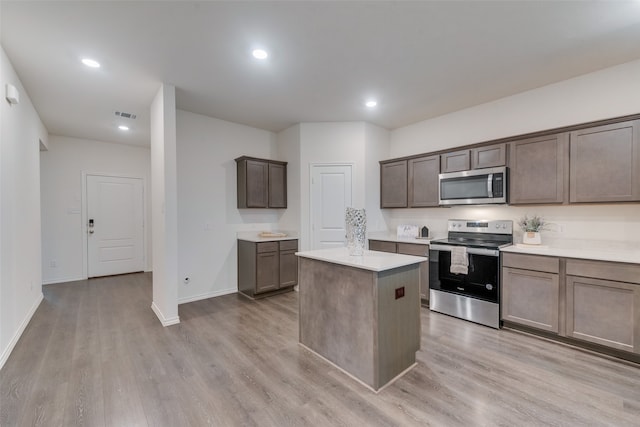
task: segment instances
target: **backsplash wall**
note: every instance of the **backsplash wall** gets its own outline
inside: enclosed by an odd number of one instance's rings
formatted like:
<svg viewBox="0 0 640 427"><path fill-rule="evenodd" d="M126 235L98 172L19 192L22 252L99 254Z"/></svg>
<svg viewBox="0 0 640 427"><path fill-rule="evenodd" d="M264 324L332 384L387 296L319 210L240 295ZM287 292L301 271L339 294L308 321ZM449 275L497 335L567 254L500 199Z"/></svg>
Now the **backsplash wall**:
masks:
<svg viewBox="0 0 640 427"><path fill-rule="evenodd" d="M610 240L614 241L635 242L640 246L640 204L604 204L606 205L522 206L457 206L446 208L392 209L385 212L387 228L393 232L397 226L403 224L426 225L430 231L430 237L439 238L446 237L447 219L510 219L514 221L514 242L521 242L522 232L517 225L517 220L526 214L530 216L534 214L541 216L550 224L549 229L542 232L543 242L560 239Z"/></svg>

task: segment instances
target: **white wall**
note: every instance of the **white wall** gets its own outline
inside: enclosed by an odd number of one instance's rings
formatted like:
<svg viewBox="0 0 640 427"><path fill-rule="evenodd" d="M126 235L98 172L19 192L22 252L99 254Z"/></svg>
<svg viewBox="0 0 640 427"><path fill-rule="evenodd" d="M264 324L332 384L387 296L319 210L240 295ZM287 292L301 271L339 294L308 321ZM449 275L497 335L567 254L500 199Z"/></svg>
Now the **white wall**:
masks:
<svg viewBox="0 0 640 427"><path fill-rule="evenodd" d="M618 66L609 68L473 107L397 129L391 132L390 154L392 158L422 153L549 129L626 115L640 113L640 59Z"/></svg>
<svg viewBox="0 0 640 427"><path fill-rule="evenodd" d="M181 303L207 298L237 291L237 253L236 232L243 231L275 230L285 209L237 209L236 158L244 155L253 157L282 160L277 154L276 135L270 132L184 111L177 110L178 205L178 255L179 287L178 296ZM290 197L295 197L295 187L289 187L289 209L292 209ZM295 168L295 164L288 167L288 175ZM190 278L188 285L182 280L186 277Z"/></svg>
<svg viewBox="0 0 640 427"><path fill-rule="evenodd" d="M367 217L367 231L380 231L386 229L386 219L388 215L385 210L380 209L380 170L379 161L389 158L389 145L390 133L388 130L366 123L364 128L365 134L365 193L366 201L365 206Z"/></svg>
<svg viewBox="0 0 640 427"><path fill-rule="evenodd" d="M578 77L398 129L391 132L390 157L394 158L548 129L626 115L640 113L640 60ZM557 231L544 232L542 237L570 239L627 240L640 242L640 204L618 205L545 206L515 207L467 207L390 210L388 225L393 230L399 223L424 224L441 234L445 231L447 218L517 219L526 213L537 213L558 224Z"/></svg>
<svg viewBox="0 0 640 427"><path fill-rule="evenodd" d="M299 142L300 150L299 173L300 197L297 201L293 197L289 197L289 206L298 205L300 210L300 240L299 247L303 250L311 249L310 216L310 172L312 164L352 164L352 206L356 208L365 208L367 216L367 231L384 230L387 224L379 207L379 161L389 157L389 134L387 130L364 122L325 122L323 123L302 123L290 129L299 129Z"/></svg>
<svg viewBox="0 0 640 427"><path fill-rule="evenodd" d="M285 230L299 233L301 250L309 246L309 181L310 165L314 163L354 163L353 194L354 207L366 207L370 224L385 225L379 206L379 172L378 161L388 157L388 131L366 123L306 123L293 126L277 134L189 112L177 110L178 187L178 259L180 280L178 297L180 303L231 293L237 291L237 254L236 233L240 231ZM243 155L287 161L288 209L236 209L236 165L234 159ZM188 284L183 283L186 276L190 279Z"/></svg>
<svg viewBox="0 0 640 427"><path fill-rule="evenodd" d="M175 86L162 84L150 108L151 186L152 193L151 200L153 290L152 308L164 326L179 323L178 310L178 257L177 178Z"/></svg>
<svg viewBox="0 0 640 427"><path fill-rule="evenodd" d="M277 160L288 162L287 167L287 209L283 211L279 221L278 228L282 230L290 230L299 234L302 227L300 197L301 199L301 186L300 177L301 171L300 154L301 150L300 139L300 125L295 125L277 134Z"/></svg>
<svg viewBox="0 0 640 427"><path fill-rule="evenodd" d="M0 369L4 364L42 299L41 245L40 240L41 223L40 218L40 172L39 157L40 141L47 145L47 132L29 97L4 50L0 47L0 86L3 91L7 83L14 85L20 93L20 103L12 106L1 96L0 101L0 316Z"/></svg>
<svg viewBox="0 0 640 427"><path fill-rule="evenodd" d="M311 249L310 222L310 169L312 164L328 164L349 163L353 164L352 175L352 208L365 208L365 154L364 145L365 135L363 122L344 122L336 123L329 122L325 123L300 123L301 159L300 179L301 191L300 205L301 209L301 226L299 247L303 250Z"/></svg>
<svg viewBox="0 0 640 427"><path fill-rule="evenodd" d="M81 209L84 198L82 180L84 172L88 174L105 174L140 178L144 180L145 190L145 271L151 270L151 254L150 185L150 148L50 135L48 150L40 153L41 168L42 256L42 272L44 284L76 280L86 278L86 271L83 264L83 241L86 237L86 228L82 221Z"/></svg>

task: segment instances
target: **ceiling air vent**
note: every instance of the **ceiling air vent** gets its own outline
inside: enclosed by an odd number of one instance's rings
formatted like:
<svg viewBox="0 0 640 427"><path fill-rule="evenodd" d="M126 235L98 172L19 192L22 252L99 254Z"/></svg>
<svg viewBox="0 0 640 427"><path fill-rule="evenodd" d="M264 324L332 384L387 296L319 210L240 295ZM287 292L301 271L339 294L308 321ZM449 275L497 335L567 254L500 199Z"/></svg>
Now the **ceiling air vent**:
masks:
<svg viewBox="0 0 640 427"><path fill-rule="evenodd" d="M131 113L116 111L115 114L116 116L129 119L136 119L136 115Z"/></svg>

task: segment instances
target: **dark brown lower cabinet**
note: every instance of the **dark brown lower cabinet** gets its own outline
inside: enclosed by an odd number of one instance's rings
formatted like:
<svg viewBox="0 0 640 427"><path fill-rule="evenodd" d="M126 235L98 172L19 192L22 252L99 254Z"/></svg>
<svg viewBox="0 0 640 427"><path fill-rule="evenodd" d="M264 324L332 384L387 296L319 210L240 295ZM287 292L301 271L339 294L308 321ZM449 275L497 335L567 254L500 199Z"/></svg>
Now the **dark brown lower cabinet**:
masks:
<svg viewBox="0 0 640 427"><path fill-rule="evenodd" d="M295 254L298 244L298 240L291 240L260 242L255 242L243 240L238 240L238 291L251 298L259 298L291 290L297 283L297 258Z"/></svg>
<svg viewBox="0 0 640 427"><path fill-rule="evenodd" d="M274 290L279 288L279 254L277 250L275 252L261 253L256 253L256 278L255 293L260 293Z"/></svg>
<svg viewBox="0 0 640 427"><path fill-rule="evenodd" d="M425 257L428 261L429 245L420 244L404 243L379 240L373 240L369 239L369 250L376 251ZM420 263L420 297L427 304L429 297L429 262Z"/></svg>
<svg viewBox="0 0 640 427"><path fill-rule="evenodd" d="M549 337L555 335L560 339L606 353L636 361L640 360L636 355L640 354L640 265L633 264L522 254L502 253L502 284L501 317L507 327L525 326L529 332L539 331Z"/></svg>
<svg viewBox="0 0 640 427"><path fill-rule="evenodd" d="M503 268L502 297L502 319L558 334L559 330L559 299L560 295L558 274L510 268Z"/></svg>
<svg viewBox="0 0 640 427"><path fill-rule="evenodd" d="M559 259L554 257L547 257L504 253L503 258L502 281L501 289L502 295L501 301L502 319L515 323L557 334L560 332L560 300Z"/></svg>
<svg viewBox="0 0 640 427"><path fill-rule="evenodd" d="M640 265L584 260L567 260L567 336L580 340L624 351L640 354Z"/></svg>
<svg viewBox="0 0 640 427"><path fill-rule="evenodd" d="M281 249L279 253L279 271L280 275L279 282L280 287L293 286L297 284L298 280L297 256L295 254L297 250L297 241L295 241L296 247L295 249L285 250Z"/></svg>

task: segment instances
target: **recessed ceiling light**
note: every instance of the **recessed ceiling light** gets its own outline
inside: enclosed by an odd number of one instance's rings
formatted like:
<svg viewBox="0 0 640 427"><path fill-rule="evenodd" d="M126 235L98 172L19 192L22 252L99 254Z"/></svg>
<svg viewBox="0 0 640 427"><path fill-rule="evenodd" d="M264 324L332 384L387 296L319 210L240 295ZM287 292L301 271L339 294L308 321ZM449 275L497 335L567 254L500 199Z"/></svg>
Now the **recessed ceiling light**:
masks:
<svg viewBox="0 0 640 427"><path fill-rule="evenodd" d="M365 102L365 106L369 108L372 108L377 106L377 101L373 100L368 100L370 101Z"/></svg>
<svg viewBox="0 0 640 427"><path fill-rule="evenodd" d="M129 127L124 125L122 125L118 126L119 129L123 131L128 131L129 129Z"/></svg>
<svg viewBox="0 0 640 427"><path fill-rule="evenodd" d="M83 64L89 67L94 68L98 68L100 67L100 63L95 60L88 58L83 58L82 61Z"/></svg>
<svg viewBox="0 0 640 427"><path fill-rule="evenodd" d="M261 49L256 49L252 51L252 55L257 59L265 59L268 57L268 53L265 50Z"/></svg>

